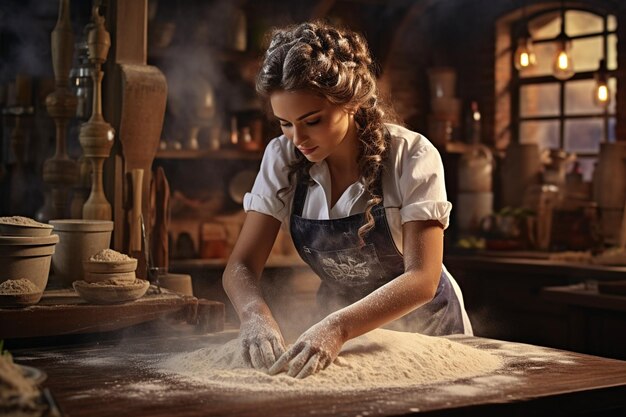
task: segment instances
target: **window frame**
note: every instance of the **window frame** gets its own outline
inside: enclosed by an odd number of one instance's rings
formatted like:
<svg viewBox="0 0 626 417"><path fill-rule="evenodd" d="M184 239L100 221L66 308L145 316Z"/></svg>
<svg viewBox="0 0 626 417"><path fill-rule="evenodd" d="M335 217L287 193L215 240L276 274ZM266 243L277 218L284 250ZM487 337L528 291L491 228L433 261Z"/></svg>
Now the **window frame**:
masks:
<svg viewBox="0 0 626 417"><path fill-rule="evenodd" d="M565 98L566 84L573 81L582 80L593 80L597 70L577 72L570 78L566 80L561 80L552 75L521 77L514 64L514 54L511 54L511 67L512 71L511 78L511 127L512 141L519 143L521 123L527 121L559 121L559 135L558 142L560 150L565 150L565 124L567 120L586 119L603 119L603 136L599 143L607 142L609 138L609 123L611 118L617 119L617 111L610 113L607 105L601 113L565 115ZM553 116L533 116L521 117L520 112L520 105L521 87L528 85L538 85L558 82L559 88L559 103L558 114ZM566 7L564 12L573 11L580 11L600 17L603 21L603 27L602 31L569 37L571 41L579 39L602 37L603 50L602 57L607 61L608 53L609 36L618 34L618 27L612 30L607 29L609 16L615 18L614 14L607 11L604 12L583 7ZM562 11L558 6L540 11L523 18L519 19L511 25L511 45L517 45L517 36L520 32L520 26L542 15ZM556 37L533 39L533 44L556 42ZM597 156L599 152L577 152L577 156L586 157ZM616 78L618 69L607 70L607 79Z"/></svg>

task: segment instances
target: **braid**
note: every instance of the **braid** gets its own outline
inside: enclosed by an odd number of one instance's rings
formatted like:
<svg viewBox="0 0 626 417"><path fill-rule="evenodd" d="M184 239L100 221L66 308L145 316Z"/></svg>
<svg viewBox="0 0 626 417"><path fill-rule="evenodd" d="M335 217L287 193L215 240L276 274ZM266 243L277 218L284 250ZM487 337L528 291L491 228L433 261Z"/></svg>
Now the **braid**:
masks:
<svg viewBox="0 0 626 417"><path fill-rule="evenodd" d="M369 196L365 212L366 222L357 230L361 242L369 230L374 227L374 219L371 213L372 208L382 200L382 195L378 195L381 188L377 182L388 153L390 139L384 123L393 119L385 110L378 94L373 62L366 42L358 33L345 29L339 29L321 22L312 22L274 30L271 34L270 44L265 54L262 68L257 78L257 91L265 97L276 91L307 90L319 93L332 103L357 109L355 116L358 128L359 152L355 157L358 162L359 176ZM278 191L279 198L293 188L298 181L310 181L309 170L312 165L299 150L295 149L296 159L289 166L288 180L290 185Z"/></svg>

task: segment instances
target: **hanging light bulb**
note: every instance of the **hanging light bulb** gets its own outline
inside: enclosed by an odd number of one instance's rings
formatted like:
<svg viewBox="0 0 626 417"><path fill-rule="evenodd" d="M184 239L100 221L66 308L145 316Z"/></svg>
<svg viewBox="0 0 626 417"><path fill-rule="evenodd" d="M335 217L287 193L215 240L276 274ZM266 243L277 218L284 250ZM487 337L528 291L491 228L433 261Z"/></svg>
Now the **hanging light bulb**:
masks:
<svg viewBox="0 0 626 417"><path fill-rule="evenodd" d="M561 80L566 80L570 78L574 75L574 71L572 59L569 51L571 43L569 38L565 32L565 10L563 6L563 2L561 2L561 31L557 38L557 50L554 58L553 67L553 73L555 77Z"/></svg>
<svg viewBox="0 0 626 417"><path fill-rule="evenodd" d="M524 6L522 10L523 16L523 28L517 42L518 43L514 57L514 64L517 70L521 71L527 68L534 66L536 62L536 58L533 45L532 38L529 32L527 19L526 18L526 10Z"/></svg>
<svg viewBox="0 0 626 417"><path fill-rule="evenodd" d="M610 91L608 85L608 81L606 63L605 59L601 59L599 65L598 71L596 72L595 77L596 82L593 93L593 99L595 104L601 107L607 107L610 102Z"/></svg>
<svg viewBox="0 0 626 417"><path fill-rule="evenodd" d="M536 57L534 51L532 40L530 37L521 36L518 40L518 44L517 48L515 52L515 66L518 71L521 71L527 68L534 66L536 63Z"/></svg>
<svg viewBox="0 0 626 417"><path fill-rule="evenodd" d="M569 53L570 43L569 39L565 36L561 39L557 39L557 53L556 53L553 65L553 72L555 77L561 80L566 80L570 78L574 75L574 71L572 59ZM561 38L561 35L558 36Z"/></svg>

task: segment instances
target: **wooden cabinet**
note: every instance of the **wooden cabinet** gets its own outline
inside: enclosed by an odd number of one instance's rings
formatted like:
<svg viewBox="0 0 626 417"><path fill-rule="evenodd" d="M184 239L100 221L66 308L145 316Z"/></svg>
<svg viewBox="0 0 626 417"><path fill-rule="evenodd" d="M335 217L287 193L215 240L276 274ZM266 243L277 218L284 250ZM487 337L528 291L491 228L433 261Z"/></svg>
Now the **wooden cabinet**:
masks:
<svg viewBox="0 0 626 417"><path fill-rule="evenodd" d="M606 297L599 297L591 304L585 304L562 296L556 297L545 289L552 287L583 285L588 282L623 279L626 273L626 267L606 267L552 262L543 259L516 258L497 256L448 254L443 262L458 282L463 292L465 304L476 335L486 337L534 344L618 358L626 358L626 341L622 335L626 325L626 297L618 297L622 304L621 310L615 307L615 299L610 306Z"/></svg>

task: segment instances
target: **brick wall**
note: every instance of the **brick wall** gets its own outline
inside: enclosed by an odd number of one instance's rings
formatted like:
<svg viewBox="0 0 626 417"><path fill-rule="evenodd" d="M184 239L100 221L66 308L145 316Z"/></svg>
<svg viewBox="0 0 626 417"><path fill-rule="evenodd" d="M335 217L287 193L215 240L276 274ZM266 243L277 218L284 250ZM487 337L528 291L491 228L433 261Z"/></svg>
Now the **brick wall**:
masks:
<svg viewBox="0 0 626 417"><path fill-rule="evenodd" d="M504 150L510 140L510 98L508 92L512 49L509 43L510 23L520 17L519 2L484 0L427 1L419 14L406 14L412 20L400 23L407 28L391 43L388 58L384 64L382 84L392 94L394 106L409 127L426 133L426 117L429 111L429 94L425 71L430 66L451 66L457 69L457 96L462 99L465 111L472 100L477 100L483 117L482 142ZM626 41L618 42L618 57L617 126L617 140L626 140L626 106L619 104L626 102ZM609 10L618 17L618 38L626 40L626 2L614 0L583 0L576 2L566 2L566 6L587 6ZM558 7L560 3L527 0L525 4L531 10Z"/></svg>

